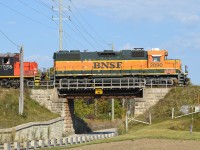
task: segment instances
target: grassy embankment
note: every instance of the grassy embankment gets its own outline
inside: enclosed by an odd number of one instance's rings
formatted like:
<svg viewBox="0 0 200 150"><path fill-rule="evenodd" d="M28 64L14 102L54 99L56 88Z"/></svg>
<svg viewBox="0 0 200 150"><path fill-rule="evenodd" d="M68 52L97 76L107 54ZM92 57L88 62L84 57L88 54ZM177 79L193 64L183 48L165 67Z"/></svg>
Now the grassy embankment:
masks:
<svg viewBox="0 0 200 150"><path fill-rule="evenodd" d="M158 139L169 139L192 140L200 140L200 113L188 116L176 119L171 120L171 109L175 107L175 116L181 115L179 111L180 107L184 105L195 106L199 105L199 101L200 97L200 87L195 86L197 87L180 87L174 88L161 100L154 106L148 110L152 115L152 125L146 125L138 123L132 122L128 132L123 131L125 130L120 129L120 131L124 133L123 134L118 136L111 139L107 139L93 142L88 144L102 143L109 142L113 142L129 140L133 140L145 138ZM189 129L190 126L193 121L193 130L192 134L190 134ZM144 117L148 115L144 115L139 117L139 118L145 120ZM58 149L67 149L65 148L55 148L55 150ZM72 146L75 147L84 145L86 144L81 144L83 145Z"/></svg>
<svg viewBox="0 0 200 150"><path fill-rule="evenodd" d="M137 123L133 123L128 132L123 135L115 138L118 139L128 139L149 138L156 138L177 139L187 139L200 140L200 113L183 117L181 118L173 119L172 121L171 116L172 108L176 109L175 110L175 116L181 115L180 111L179 111L181 106L197 106L199 105L200 95L200 87L194 87L190 86L192 87L178 87L174 88L161 100L154 106L147 111L152 113L152 125L144 125ZM194 133L190 134L190 125L193 124L193 132ZM139 117L144 118L146 117L143 117L148 115L144 115Z"/></svg>
<svg viewBox="0 0 200 150"><path fill-rule="evenodd" d="M41 106L36 102L31 99L27 90L25 91L24 102L24 113L21 117L18 113L18 105L19 89L0 89L0 129L4 128L8 128L12 127L29 122L41 121L45 121L50 120L54 118L59 117L59 115L51 113L51 112L44 107Z"/></svg>

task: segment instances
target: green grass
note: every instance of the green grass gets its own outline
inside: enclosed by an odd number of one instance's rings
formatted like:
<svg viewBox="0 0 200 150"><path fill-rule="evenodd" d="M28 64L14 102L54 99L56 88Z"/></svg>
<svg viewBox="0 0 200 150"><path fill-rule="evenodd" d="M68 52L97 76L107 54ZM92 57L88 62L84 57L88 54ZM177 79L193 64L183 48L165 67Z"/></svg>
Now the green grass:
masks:
<svg viewBox="0 0 200 150"><path fill-rule="evenodd" d="M169 119L171 116L171 109L174 108L175 108L175 115L179 115L179 110L181 106L186 105L192 106L196 105L200 105L198 103L198 94L199 96L199 101L200 99L200 87L196 86L192 86L188 87L176 87L171 90L165 97L166 98L161 99L156 105L151 108L147 111L150 111L152 115L152 119L157 121L161 121Z"/></svg>
<svg viewBox="0 0 200 150"><path fill-rule="evenodd" d="M64 147L51 148L52 150L67 149L76 147L80 147L86 145L96 144L114 142L125 141L129 140L146 139L162 139L181 140L200 140L200 132L192 132L192 134L191 135L188 128L188 131L182 131L174 130L170 129L170 127L176 124L178 120L168 120L158 123L157 123L150 125L135 124L135 126L130 128L128 132L122 135L117 136L109 139L99 140L89 143L81 144L72 146Z"/></svg>
<svg viewBox="0 0 200 150"><path fill-rule="evenodd" d="M171 108L175 108L175 115L179 115L179 110L181 106L186 105L198 105L198 95L200 95L200 87L178 87L174 88L161 100L154 106L147 111L152 113L152 125L145 125L137 123L132 123L132 126L129 126L129 132L121 132L125 134L113 138L95 141L88 144L92 144L110 142L114 142L128 140L133 140L145 138L160 139L198 140L200 140L200 114L193 115L193 126L194 126L192 135L189 131L189 127L192 121L192 116L187 116L182 118L171 120ZM29 96L28 91L25 92L25 108L23 116L18 115L18 104L19 90L10 89L9 92L0 92L0 128L6 128L15 126L23 123L35 121L40 121L49 120L58 117L58 115L53 114L49 111L35 102L35 101L31 100ZM59 149L64 149L59 147L60 148L51 148L56 150ZM87 144L82 144L77 146L82 146ZM141 118L147 115L144 115L139 117Z"/></svg>
<svg viewBox="0 0 200 150"><path fill-rule="evenodd" d="M34 101L29 97L29 93L27 90L25 91L24 102L24 111L23 115L19 115L18 109L18 105L19 89L5 89L8 91L3 91L3 89L0 89L1 93L0 94L0 128L8 128L12 127L29 122L44 121L50 120L55 118L60 116L52 113L44 107L39 105L38 103Z"/></svg>
<svg viewBox="0 0 200 150"><path fill-rule="evenodd" d="M172 108L176 109L175 110L175 116L181 115L180 110L181 106L189 105L187 106L197 106L199 105L200 97L200 87L198 86L191 86L189 87L178 87L172 88L170 92L154 106L149 109L148 112L151 112L152 116L152 121L155 123L164 122L162 121L170 120L171 118ZM190 116L183 117L179 119L175 119L177 120L175 125L171 127L171 129L178 130L186 131L191 123L192 118L191 114ZM196 126L194 126L194 131L200 131L200 114L194 114L193 119L194 117L194 124L196 124Z"/></svg>
<svg viewBox="0 0 200 150"><path fill-rule="evenodd" d="M171 120L171 109L175 107L175 116L180 115L179 111L180 107L184 105L195 106L199 105L198 94L200 100L200 87L196 86L192 86L190 87L178 87L174 88L161 100L154 106L150 108L147 112L151 112L152 116L152 125L146 125L138 123L131 123L131 126L129 126L129 131L127 132L124 131L124 125L120 128L120 132L125 134L123 134L118 136L110 139L107 139L96 141L89 143L78 145L73 146L73 147L77 147L85 145L113 142L123 141L128 140L134 140L147 138L150 139L161 139L184 140L200 140L200 113L196 114L193 115L193 131L191 135L189 129L189 128L192 122L192 117L191 115L176 119ZM143 115L138 117L139 118L144 120L145 116L147 116L147 113ZM55 150L60 149L66 149L66 147L64 148L55 148Z"/></svg>

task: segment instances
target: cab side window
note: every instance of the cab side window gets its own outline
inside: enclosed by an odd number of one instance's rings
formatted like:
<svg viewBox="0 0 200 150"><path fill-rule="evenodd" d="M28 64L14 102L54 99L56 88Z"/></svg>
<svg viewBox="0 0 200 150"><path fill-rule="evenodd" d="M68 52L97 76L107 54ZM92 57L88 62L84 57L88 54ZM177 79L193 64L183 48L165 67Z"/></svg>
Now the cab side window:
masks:
<svg viewBox="0 0 200 150"><path fill-rule="evenodd" d="M153 56L153 62L160 62L160 56Z"/></svg>
<svg viewBox="0 0 200 150"><path fill-rule="evenodd" d="M2 60L2 64L10 64L10 58L3 58Z"/></svg>

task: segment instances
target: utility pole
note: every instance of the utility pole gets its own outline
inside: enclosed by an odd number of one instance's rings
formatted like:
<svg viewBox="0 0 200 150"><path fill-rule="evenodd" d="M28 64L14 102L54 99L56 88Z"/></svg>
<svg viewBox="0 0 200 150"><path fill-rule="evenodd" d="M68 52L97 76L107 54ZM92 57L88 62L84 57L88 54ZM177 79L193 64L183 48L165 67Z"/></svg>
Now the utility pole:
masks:
<svg viewBox="0 0 200 150"><path fill-rule="evenodd" d="M112 49L114 52L115 47L114 49L114 43L112 43Z"/></svg>
<svg viewBox="0 0 200 150"><path fill-rule="evenodd" d="M115 50L114 45L113 41L112 44L107 44L110 45L113 51Z"/></svg>
<svg viewBox="0 0 200 150"><path fill-rule="evenodd" d="M52 7L52 11L53 10L59 11L59 18L54 18L52 15L52 19L54 19L52 20L59 19L59 51L63 51L63 18L64 20L63 15L63 0L59 0L59 9L54 9L54 7ZM68 19L70 20L70 16Z"/></svg>
<svg viewBox="0 0 200 150"><path fill-rule="evenodd" d="M114 121L114 98L112 98L112 121Z"/></svg>
<svg viewBox="0 0 200 150"><path fill-rule="evenodd" d="M60 0L59 4L60 2L59 7L59 50L62 51L63 49L63 45L62 41L63 37L63 33L62 20L62 0Z"/></svg>
<svg viewBox="0 0 200 150"><path fill-rule="evenodd" d="M97 99L94 99L95 103L95 118L97 115Z"/></svg>
<svg viewBox="0 0 200 150"><path fill-rule="evenodd" d="M20 90L19 105L19 114L22 115L24 111L24 81L23 83L24 79L24 68L23 57L24 53L23 46L21 46L20 51Z"/></svg>

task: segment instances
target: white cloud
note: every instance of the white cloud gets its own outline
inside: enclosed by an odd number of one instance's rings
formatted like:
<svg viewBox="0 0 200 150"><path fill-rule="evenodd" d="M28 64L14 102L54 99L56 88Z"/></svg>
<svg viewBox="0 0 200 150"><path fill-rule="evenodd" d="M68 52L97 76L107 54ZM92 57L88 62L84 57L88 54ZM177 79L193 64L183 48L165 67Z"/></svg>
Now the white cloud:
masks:
<svg viewBox="0 0 200 150"><path fill-rule="evenodd" d="M187 34L177 36L171 39L166 45L166 47L168 47L170 49L178 50L183 51L181 50L186 50L191 52L191 51L195 52L193 51L199 51L200 47L200 40L199 33L185 33Z"/></svg>
<svg viewBox="0 0 200 150"><path fill-rule="evenodd" d="M200 21L199 10L200 1L192 0L188 1L188 0L138 0L83 0L74 0L73 3L81 9L89 9L100 15L102 15L118 20L132 20L136 21L139 20L145 20L162 21L167 17L173 19L178 20L185 23L191 23L198 22Z"/></svg>

